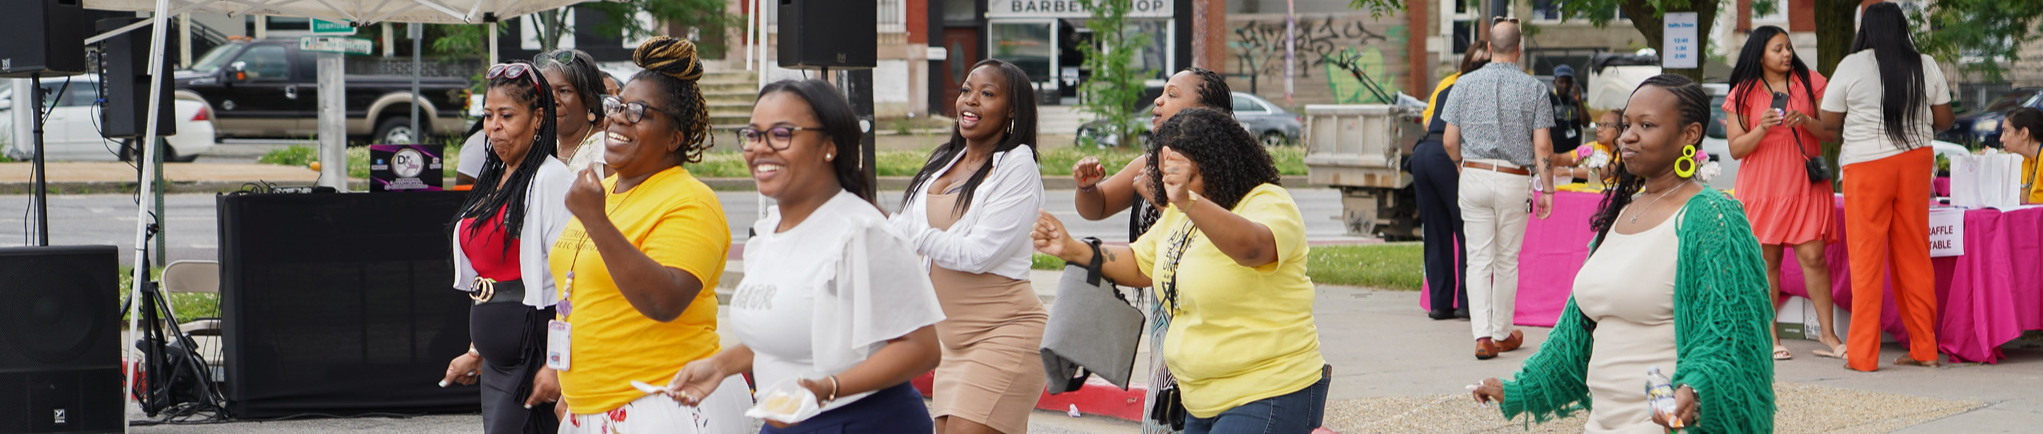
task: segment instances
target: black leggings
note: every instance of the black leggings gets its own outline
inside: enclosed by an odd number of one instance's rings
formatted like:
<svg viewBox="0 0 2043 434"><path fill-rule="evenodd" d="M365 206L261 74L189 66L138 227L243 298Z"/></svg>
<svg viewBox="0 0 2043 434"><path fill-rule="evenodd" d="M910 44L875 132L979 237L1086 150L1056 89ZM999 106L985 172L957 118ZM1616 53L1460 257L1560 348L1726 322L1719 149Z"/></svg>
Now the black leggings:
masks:
<svg viewBox="0 0 2043 434"><path fill-rule="evenodd" d="M523 407L532 392L534 377L544 363L546 323L555 317L553 308L535 309L514 299L471 306L470 334L473 344L484 360L480 377L482 408L486 434L537 433L558 432L559 424L551 404L536 405L529 409Z"/></svg>
<svg viewBox="0 0 2043 434"><path fill-rule="evenodd" d="M1431 309L1443 311L1468 306L1467 290L1464 282L1465 262L1457 259L1465 254L1462 214L1458 202L1458 180L1459 172L1439 141L1429 140L1417 144L1411 161L1421 221L1423 226L1425 272Z"/></svg>

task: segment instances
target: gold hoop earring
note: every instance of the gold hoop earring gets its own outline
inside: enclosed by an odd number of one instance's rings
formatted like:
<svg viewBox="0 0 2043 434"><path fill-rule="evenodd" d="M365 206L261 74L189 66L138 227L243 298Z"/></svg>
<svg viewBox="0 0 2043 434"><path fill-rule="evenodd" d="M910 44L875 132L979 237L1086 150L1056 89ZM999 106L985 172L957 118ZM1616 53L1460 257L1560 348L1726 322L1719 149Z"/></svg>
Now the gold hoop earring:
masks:
<svg viewBox="0 0 2043 434"><path fill-rule="evenodd" d="M1675 162L1675 171L1677 175L1682 178L1690 178L1696 173L1697 167L1696 157L1697 149L1695 145L1691 144L1683 147L1682 152L1682 157Z"/></svg>

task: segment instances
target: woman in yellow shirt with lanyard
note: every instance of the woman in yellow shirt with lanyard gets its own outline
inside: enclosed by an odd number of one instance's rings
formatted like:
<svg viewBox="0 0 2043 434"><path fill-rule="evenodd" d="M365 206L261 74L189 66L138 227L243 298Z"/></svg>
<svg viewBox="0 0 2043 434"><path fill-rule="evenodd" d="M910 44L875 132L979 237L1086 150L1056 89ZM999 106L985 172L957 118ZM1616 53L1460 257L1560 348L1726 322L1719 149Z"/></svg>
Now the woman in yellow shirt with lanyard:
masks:
<svg viewBox="0 0 2043 434"><path fill-rule="evenodd" d="M618 95L604 98L603 107L609 119L604 159L614 175L601 179L593 168L579 173L566 198L566 207L575 217L552 248L550 267L560 280L558 319L548 325L547 365L557 371L567 414L560 433L737 433L750 427L741 414L751 400L744 394L723 394L696 407L687 407L663 395L641 392L631 383L666 384L686 362L709 357L721 349L716 329L717 304L714 291L725 265L731 238L722 208L714 193L681 165L700 161L710 143L706 105L696 81L703 71L692 43L662 36L642 44L634 54L634 63L643 68Z"/></svg>
<svg viewBox="0 0 2043 434"><path fill-rule="evenodd" d="M2019 180L2022 184L2021 197L2024 204L2043 204L2043 177L2043 164L2039 164L2039 150L2043 150L2043 143L2036 134L2043 131L2043 110L2025 107L2010 112L2002 123L2001 143L2008 152L2024 156L2023 172Z"/></svg>

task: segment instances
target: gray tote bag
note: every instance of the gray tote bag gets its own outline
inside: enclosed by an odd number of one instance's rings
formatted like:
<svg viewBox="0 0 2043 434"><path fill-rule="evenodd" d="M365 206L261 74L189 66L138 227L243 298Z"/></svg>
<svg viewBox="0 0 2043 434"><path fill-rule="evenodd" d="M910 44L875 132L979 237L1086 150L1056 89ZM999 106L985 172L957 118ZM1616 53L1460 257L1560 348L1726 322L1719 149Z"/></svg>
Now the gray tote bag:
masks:
<svg viewBox="0 0 2043 434"><path fill-rule="evenodd" d="M1091 263L1083 267L1068 263L1059 282L1057 297L1053 302L1040 351L1046 372L1048 393L1055 394L1078 390L1090 375L1096 375L1123 389L1127 389L1145 317L1113 283L1101 276L1100 240L1090 237L1085 240L1094 253Z"/></svg>

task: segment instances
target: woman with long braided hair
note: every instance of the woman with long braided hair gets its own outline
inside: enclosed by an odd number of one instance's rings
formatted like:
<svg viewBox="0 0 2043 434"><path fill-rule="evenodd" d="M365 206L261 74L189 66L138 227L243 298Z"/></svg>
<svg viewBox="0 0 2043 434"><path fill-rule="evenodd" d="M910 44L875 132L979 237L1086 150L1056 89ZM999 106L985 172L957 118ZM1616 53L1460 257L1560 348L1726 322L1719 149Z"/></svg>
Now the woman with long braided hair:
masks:
<svg viewBox="0 0 2043 434"><path fill-rule="evenodd" d="M634 62L643 69L616 95L603 99L608 120L603 157L613 174L605 178L593 168L580 172L566 196L566 207L575 217L553 247L551 267L560 278L558 319L549 325L548 364L558 371L566 412L560 433L737 433L750 427L741 415L751 400L744 394L719 394L695 406L685 406L663 395L637 390L631 383L666 384L684 364L711 356L718 351L716 287L724 269L732 236L717 196L682 165L697 162L711 145L707 108L697 82L704 70L692 42L660 36L642 44L634 54Z"/></svg>
<svg viewBox="0 0 2043 434"><path fill-rule="evenodd" d="M1625 108L1615 185L1605 190L1603 201L1590 223L1597 234L1590 254L1575 281L1572 295L1548 339L1509 382L1488 378L1470 387L1477 402L1498 401L1507 419L1524 413L1540 423L1589 408L1588 433L1663 433L1668 428L1686 428L1699 433L1772 433L1775 406L1768 326L1773 315L1761 250L1739 202L1693 179L1701 160L1696 156L1710 118L1709 97L1700 86L1680 75L1650 77L1636 90ZM1644 389L1651 370L1670 372L1677 404L1671 418L1650 409Z"/></svg>
<svg viewBox="0 0 2043 434"><path fill-rule="evenodd" d="M482 123L488 149L476 186L454 218L453 249L456 273L455 288L471 293L470 350L452 360L441 385L482 383L482 409L486 434L551 432L557 424L552 408L560 393L554 376L542 366L545 323L552 318L554 281L546 265L551 246L571 218L562 205L572 173L554 157L556 142L553 90L545 78L527 63L506 63L489 68Z"/></svg>

